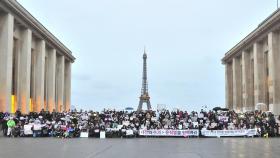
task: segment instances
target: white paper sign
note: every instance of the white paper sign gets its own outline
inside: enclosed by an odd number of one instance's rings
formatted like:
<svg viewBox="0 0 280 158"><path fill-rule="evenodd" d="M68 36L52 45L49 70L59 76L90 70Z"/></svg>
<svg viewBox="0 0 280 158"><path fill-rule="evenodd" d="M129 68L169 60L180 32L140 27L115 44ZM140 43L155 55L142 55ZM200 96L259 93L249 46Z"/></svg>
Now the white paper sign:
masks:
<svg viewBox="0 0 280 158"><path fill-rule="evenodd" d="M122 125L118 125L117 128L119 130L124 126Z"/></svg>
<svg viewBox="0 0 280 158"><path fill-rule="evenodd" d="M100 139L105 139L106 137L106 133L103 131L101 131L100 134Z"/></svg>
<svg viewBox="0 0 280 158"><path fill-rule="evenodd" d="M83 138L88 138L88 134L89 136L88 132L81 132L80 137Z"/></svg>
<svg viewBox="0 0 280 158"><path fill-rule="evenodd" d="M198 126L198 122L193 122L193 126L195 127Z"/></svg>
<svg viewBox="0 0 280 158"><path fill-rule="evenodd" d="M126 130L126 135L133 135L133 130Z"/></svg>
<svg viewBox="0 0 280 158"><path fill-rule="evenodd" d="M219 121L226 122L228 122L228 117L226 116L220 116L218 117Z"/></svg>
<svg viewBox="0 0 280 158"><path fill-rule="evenodd" d="M26 124L28 125L24 125L24 135L33 135L32 127L33 125Z"/></svg>
<svg viewBox="0 0 280 158"><path fill-rule="evenodd" d="M123 125L126 126L128 126L130 122L128 121L123 121Z"/></svg>

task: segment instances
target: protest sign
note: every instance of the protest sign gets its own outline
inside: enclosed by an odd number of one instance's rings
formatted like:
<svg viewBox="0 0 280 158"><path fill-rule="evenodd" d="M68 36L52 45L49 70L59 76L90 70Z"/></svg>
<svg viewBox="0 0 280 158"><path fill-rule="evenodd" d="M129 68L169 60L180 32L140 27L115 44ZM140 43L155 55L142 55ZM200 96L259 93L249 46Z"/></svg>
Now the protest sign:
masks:
<svg viewBox="0 0 280 158"><path fill-rule="evenodd" d="M238 130L202 130L201 133L203 136L210 137L221 137L226 136L230 137L239 136L252 136L257 135L257 131L256 129L252 129L244 130L246 129L242 129Z"/></svg>
<svg viewBox="0 0 280 158"><path fill-rule="evenodd" d="M133 130L126 130L126 135L128 136L129 135L133 135Z"/></svg>
<svg viewBox="0 0 280 158"><path fill-rule="evenodd" d="M87 132L81 132L80 134L80 138L88 138L89 133Z"/></svg>
<svg viewBox="0 0 280 158"><path fill-rule="evenodd" d="M24 135L27 135L25 136L29 135L33 135L33 133L32 129L33 125L27 124L28 125L24 125Z"/></svg>
<svg viewBox="0 0 280 158"><path fill-rule="evenodd" d="M159 130L139 130L139 135L146 136L173 136L180 137L193 136L197 136L199 135L199 131L197 129L191 130L169 130L161 129Z"/></svg>
<svg viewBox="0 0 280 158"><path fill-rule="evenodd" d="M105 139L106 138L106 134L105 131L101 131L100 134L100 139Z"/></svg>
<svg viewBox="0 0 280 158"><path fill-rule="evenodd" d="M218 116L218 120L222 122L228 122L228 117L226 116Z"/></svg>

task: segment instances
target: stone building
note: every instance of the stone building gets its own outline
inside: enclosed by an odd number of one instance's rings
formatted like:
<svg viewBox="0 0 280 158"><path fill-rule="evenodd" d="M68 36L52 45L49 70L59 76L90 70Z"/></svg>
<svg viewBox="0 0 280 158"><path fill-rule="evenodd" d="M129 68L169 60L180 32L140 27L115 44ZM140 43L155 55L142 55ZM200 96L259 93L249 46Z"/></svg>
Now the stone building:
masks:
<svg viewBox="0 0 280 158"><path fill-rule="evenodd" d="M226 53L222 61L225 66L226 86L226 105L229 109L233 109L239 111L245 111L259 109L272 111L276 114L280 115L280 10L277 10L266 19L252 32Z"/></svg>
<svg viewBox="0 0 280 158"><path fill-rule="evenodd" d="M58 111L69 110L71 102L71 66L75 59L70 50L67 48L23 7L15 0L1 0L0 3L0 111L7 112L14 112L18 109L25 113L33 111L39 111L43 109L51 111L55 110Z"/></svg>

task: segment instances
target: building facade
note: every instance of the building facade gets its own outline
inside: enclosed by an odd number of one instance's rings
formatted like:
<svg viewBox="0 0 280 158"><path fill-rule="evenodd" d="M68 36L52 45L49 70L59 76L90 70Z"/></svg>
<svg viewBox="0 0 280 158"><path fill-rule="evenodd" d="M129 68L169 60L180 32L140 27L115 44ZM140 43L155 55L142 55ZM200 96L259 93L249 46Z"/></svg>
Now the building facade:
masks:
<svg viewBox="0 0 280 158"><path fill-rule="evenodd" d="M233 109L239 111L246 111L259 109L271 111L278 115L280 114L280 10L277 10L260 24L257 28L226 53L222 61L225 66L226 96L226 105L229 109Z"/></svg>
<svg viewBox="0 0 280 158"><path fill-rule="evenodd" d="M16 110L20 110L24 113L35 111L37 112L42 109L50 111L54 110L59 111L69 110L71 103L71 66L75 59L70 50L67 48L53 35L24 8L15 0L1 0L0 3L0 111L5 112L15 112Z"/></svg>

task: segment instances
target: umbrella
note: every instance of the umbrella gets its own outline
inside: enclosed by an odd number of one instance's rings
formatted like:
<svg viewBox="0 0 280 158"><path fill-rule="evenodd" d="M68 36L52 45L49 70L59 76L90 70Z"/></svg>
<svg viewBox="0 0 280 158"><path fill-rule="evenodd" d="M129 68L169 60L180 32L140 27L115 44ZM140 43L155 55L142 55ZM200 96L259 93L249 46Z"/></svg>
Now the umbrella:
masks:
<svg viewBox="0 0 280 158"><path fill-rule="evenodd" d="M223 108L220 110L225 111L229 111L229 109L227 108Z"/></svg>
<svg viewBox="0 0 280 158"><path fill-rule="evenodd" d="M216 107L212 109L214 110L212 111L218 111L223 109L220 107Z"/></svg>

